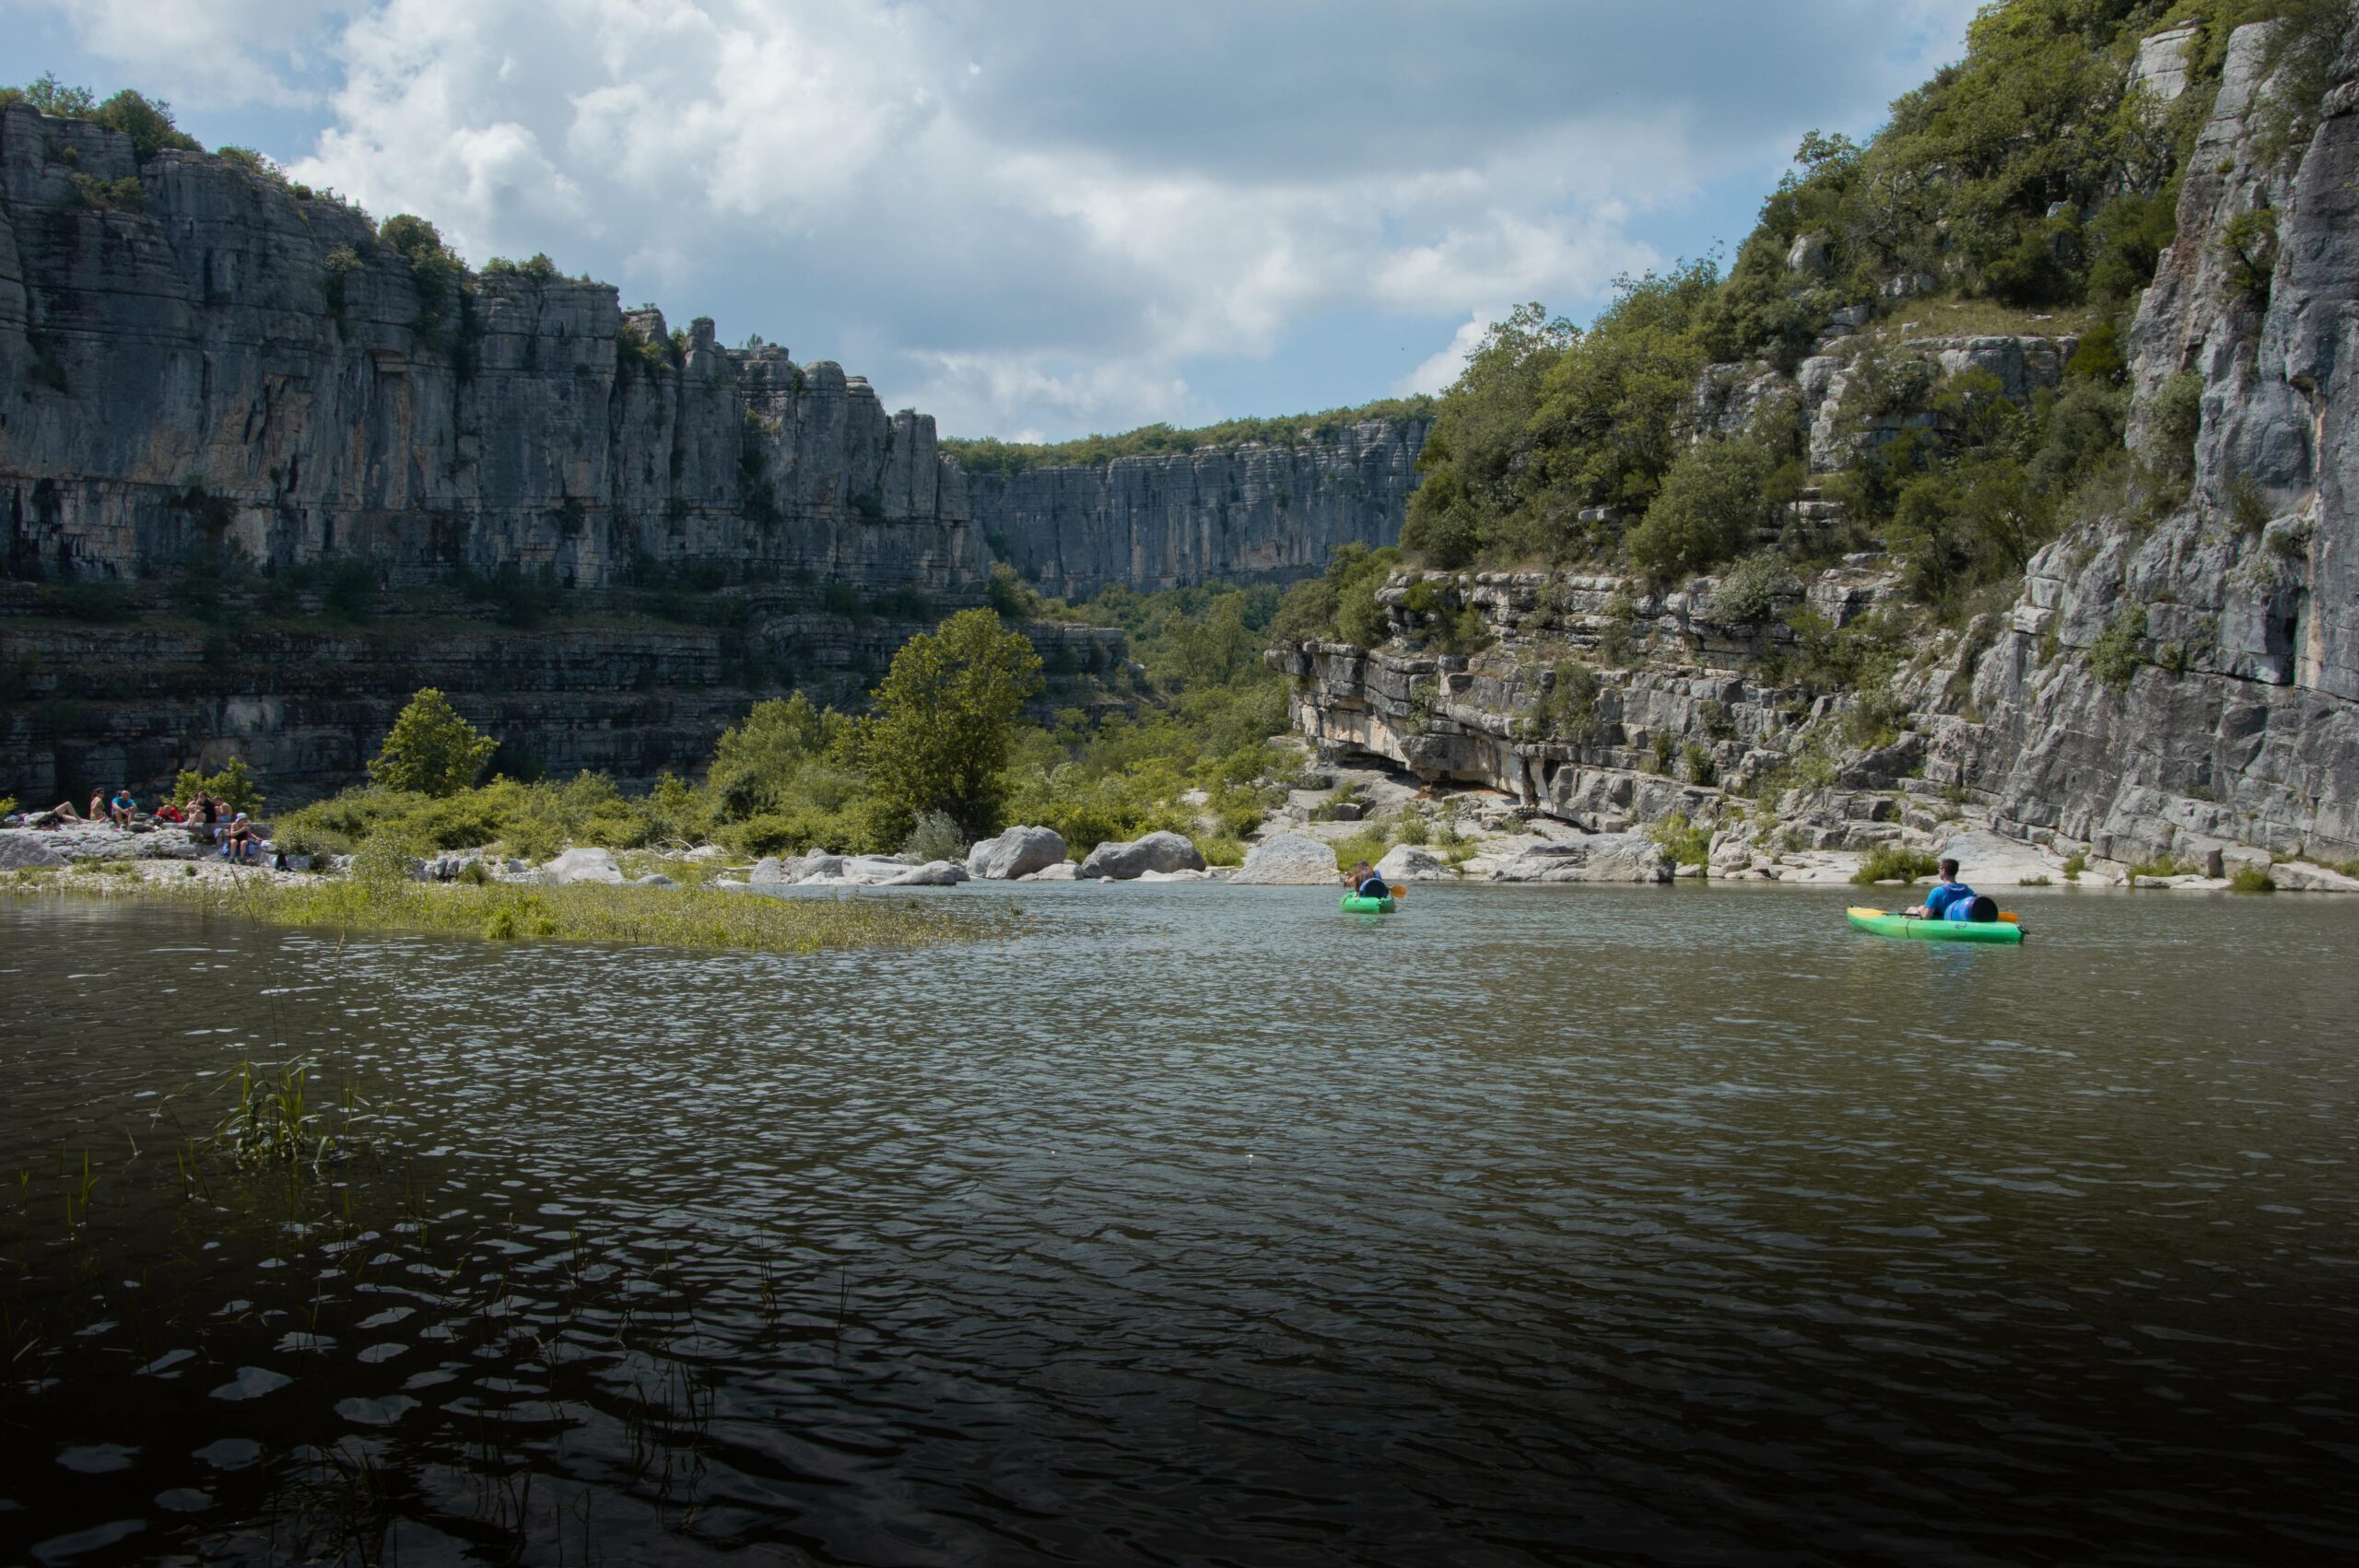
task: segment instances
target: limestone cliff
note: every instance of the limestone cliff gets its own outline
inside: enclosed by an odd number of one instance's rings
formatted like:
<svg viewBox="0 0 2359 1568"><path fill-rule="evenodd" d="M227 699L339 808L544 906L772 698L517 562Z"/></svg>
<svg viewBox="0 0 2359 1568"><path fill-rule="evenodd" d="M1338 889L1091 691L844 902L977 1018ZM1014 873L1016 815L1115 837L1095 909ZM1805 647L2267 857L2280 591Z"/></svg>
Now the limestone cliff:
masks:
<svg viewBox="0 0 2359 1568"><path fill-rule="evenodd" d="M1864 849L1969 813L2013 837L2120 866L2162 857L2213 867L2301 853L2335 861L2359 855L2359 29L2346 41L2307 146L2266 157L2268 25L2236 31L2211 115L2189 161L2171 244L2129 333L2135 449L2153 449L2152 413L2193 376L2201 405L2182 502L2091 510L2033 558L2016 603L1954 632L1926 630L1889 679L1850 690L1813 671L1840 629L1900 593L1900 574L1879 551L1787 581L1699 579L1665 592L1605 575L1402 573L1378 595L1391 633L1374 649L1311 642L1273 651L1272 661L1296 678L1299 727L1331 753L1376 755L1431 780L1495 786L1543 813L1600 831L1678 813L1711 826L1717 871L1777 875L1775 848ZM1698 387L1690 423L1698 437L1738 428L1770 398L1799 403L1813 470L1834 470L1931 413L1927 405L1858 417L1842 407L1865 306L1840 310L1793 374L1763 365L1713 366ZM1908 341L1934 380L1978 369L2019 401L2056 384L2071 339L1984 337ZM2274 234L2274 267L2256 280L2249 265L2257 225ZM2140 52L2142 74L2171 63L2181 31ZM1805 524L1828 509L1813 487L1790 509ZM2298 866L2278 873L2317 886L2341 879ZM1902 278L1884 297L1905 302L1915 282Z"/></svg>
<svg viewBox="0 0 2359 1568"><path fill-rule="evenodd" d="M980 562L957 466L937 455L929 417L886 414L865 382L829 363L796 366L780 348L721 348L707 320L675 342L658 311L623 312L611 287L516 272L428 287L358 211L223 158L166 150L140 165L123 134L15 106L0 116L0 509L12 576L153 576L220 544L269 571L331 556L363 561L387 588L516 567L569 587L601 587L686 565L717 563L731 579L792 574L953 596L972 592Z"/></svg>
<svg viewBox="0 0 2359 1568"><path fill-rule="evenodd" d="M39 801L245 755L282 802L353 782L406 695L431 683L507 743L503 767L607 770L628 781L697 765L751 701L792 686L836 703L855 700L910 633L981 595L985 560L957 463L937 451L930 417L886 413L863 380L771 347L724 348L705 319L675 335L653 308L624 311L611 287L530 268L440 279L422 274L358 211L233 158L167 150L141 162L123 134L16 106L0 114L0 793ZM1102 704L1126 680L1120 633L1035 626L1061 707Z"/></svg>
<svg viewBox="0 0 2359 1568"><path fill-rule="evenodd" d="M2174 243L2141 306L2133 335L2132 375L2149 395L2183 372L2201 379L2202 415L2191 495L2147 530L2093 518L2035 559L2022 598L1975 675L1972 702L1984 718L1944 733L1937 763L1983 793L2023 832L2055 831L2133 853L2223 841L2349 857L2359 852L2359 31L2344 50L2307 150L2287 166L2264 166L2254 152L2266 29L2253 26L2235 35L2217 102L2189 169ZM2263 290L2232 278L2228 226L2246 213L2274 220L2276 261ZM2081 657L2111 627L2140 661L2117 692Z"/></svg>
<svg viewBox="0 0 2359 1568"><path fill-rule="evenodd" d="M967 480L975 522L992 554L1054 595L1085 595L1113 582L1147 591L1220 579L1236 582L1288 581L1320 572L1335 547L1355 542L1374 548L1397 543L1429 419L1371 419L1287 444L1261 441L1210 447L1186 454L1120 457L1100 466L1039 466L1006 474L977 474Z"/></svg>

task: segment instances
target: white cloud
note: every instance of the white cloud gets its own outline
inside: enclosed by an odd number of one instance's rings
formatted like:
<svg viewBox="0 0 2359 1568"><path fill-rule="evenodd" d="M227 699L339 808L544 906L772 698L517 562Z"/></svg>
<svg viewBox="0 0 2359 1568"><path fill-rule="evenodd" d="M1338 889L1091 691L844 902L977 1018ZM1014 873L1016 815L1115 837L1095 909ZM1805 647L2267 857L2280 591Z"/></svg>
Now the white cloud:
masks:
<svg viewBox="0 0 2359 1568"><path fill-rule="evenodd" d="M1769 180L1802 128L1865 128L1886 99L1955 51L1974 0L1800 0L1772 7L1710 0L1507 0L1481 14L1392 0L1198 0L1183 12L1005 0L305 0L293 12L327 42L330 125L294 170L377 211L428 215L473 260L541 251L683 316L713 313L729 340L753 330L869 375L892 404L917 403L957 433L1110 428L1336 401L1298 345L1307 322L1365 318L1426 343L1466 322L1400 384L1444 385L1501 302L1536 298L1579 317L1602 300L1614 274L1660 263L1649 221L1685 210L1712 181ZM126 65L215 58L221 91L292 91L288 61L241 50L281 7L261 0L69 0L85 39L111 40ZM1273 391L1251 407L1213 406L1192 389L1209 367L1252 364Z"/></svg>
<svg viewBox="0 0 2359 1568"><path fill-rule="evenodd" d="M317 93L301 80L331 36L360 0L47 0L63 12L85 50L123 68L144 90L185 108L236 103L284 106L312 102Z"/></svg>
<svg viewBox="0 0 2359 1568"><path fill-rule="evenodd" d="M1508 307L1476 310L1459 325L1447 345L1423 361L1391 388L1394 396L1419 393L1438 394L1456 380L1479 345L1492 322L1506 319Z"/></svg>

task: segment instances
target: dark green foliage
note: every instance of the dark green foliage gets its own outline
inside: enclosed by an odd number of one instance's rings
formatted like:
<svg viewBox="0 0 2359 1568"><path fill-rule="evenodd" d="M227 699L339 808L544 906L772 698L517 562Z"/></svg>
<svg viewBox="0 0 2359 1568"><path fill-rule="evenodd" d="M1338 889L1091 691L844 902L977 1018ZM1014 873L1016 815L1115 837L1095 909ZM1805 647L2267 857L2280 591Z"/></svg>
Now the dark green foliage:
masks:
<svg viewBox="0 0 2359 1568"><path fill-rule="evenodd" d="M1602 686L1595 670L1579 661L1557 663L1533 708L1532 721L1541 737L1559 742L1580 743L1596 739L1600 726L1598 701Z"/></svg>
<svg viewBox="0 0 2359 1568"><path fill-rule="evenodd" d="M322 273L323 294L331 315L341 329L348 326L346 287L348 279L362 264L357 252L350 245L339 245L331 249L323 259Z"/></svg>
<svg viewBox="0 0 2359 1568"><path fill-rule="evenodd" d="M2203 382L2201 373L2191 369L2174 374L2156 392L2148 409L2148 459L2158 471L2181 480L2192 475L2196 445L2201 430Z"/></svg>
<svg viewBox="0 0 2359 1568"><path fill-rule="evenodd" d="M1883 881L1912 882L1919 878L1935 875L1939 869L1937 859L1928 851L1890 844L1873 847L1860 868L1850 879L1856 884L1865 886Z"/></svg>
<svg viewBox="0 0 2359 1568"><path fill-rule="evenodd" d="M2222 245L2227 255L2227 281L2230 290L2245 306L2257 311L2267 309L2278 247L2278 215L2271 207L2264 206L2231 218L2223 233Z"/></svg>
<svg viewBox="0 0 2359 1568"><path fill-rule="evenodd" d="M365 562L349 558L339 558L321 563L321 575L325 581L322 599L323 613L332 619L353 625L370 618L375 612L378 586L374 573Z"/></svg>
<svg viewBox="0 0 2359 1568"><path fill-rule="evenodd" d="M968 474L1005 477L1038 466L1099 466L1120 457L1180 453L1252 441L1292 447L1335 436L1355 423L1376 419L1406 420L1428 416L1435 400L1414 395L1309 415L1271 418L1241 418L1191 429L1177 429L1167 424L1153 424L1118 435L1095 435L1058 443L1010 443L992 439L944 439L939 447L957 458Z"/></svg>
<svg viewBox="0 0 2359 1568"><path fill-rule="evenodd" d="M481 275L486 278L517 278L534 285L545 285L563 276L546 253L536 253L522 263L506 257L495 256L486 263L481 270Z"/></svg>
<svg viewBox="0 0 2359 1568"><path fill-rule="evenodd" d="M88 210L105 212L137 212L144 207L146 193L144 183L135 175L113 181L104 181L87 175L76 173L69 178L75 205Z"/></svg>
<svg viewBox="0 0 2359 1568"><path fill-rule="evenodd" d="M1770 485L1778 465L1777 455L1759 443L1743 439L1713 439L1686 447L1671 465L1643 521L1627 536L1632 565L1653 580L1666 582L1708 570L1753 548L1759 534L1776 523L1780 507Z"/></svg>
<svg viewBox="0 0 2359 1568"><path fill-rule="evenodd" d="M1046 600L1004 561L994 561L986 591L986 602L1006 620L1038 619L1046 614Z"/></svg>
<svg viewBox="0 0 2359 1568"><path fill-rule="evenodd" d="M497 747L497 740L480 733L452 708L439 688L421 688L394 721L378 755L367 764L371 781L390 789L437 797L454 795L471 785Z"/></svg>
<svg viewBox="0 0 2359 1568"><path fill-rule="evenodd" d="M445 245L436 227L430 221L406 213L389 217L379 228L379 240L399 256L406 265L417 293L420 310L414 324L421 336L434 340L446 336L460 307L459 295L466 274L463 261Z"/></svg>
<svg viewBox="0 0 2359 1568"><path fill-rule="evenodd" d="M1526 428L1539 402L1543 377L1577 336L1567 322L1550 318L1535 301L1518 307L1505 321L1494 322L1445 396L1417 462L1423 480L1409 502L1402 535L1403 547L1445 570L1469 563L1490 544L1493 529L1520 508L1520 473L1533 445Z"/></svg>
<svg viewBox="0 0 2359 1568"><path fill-rule="evenodd" d="M1323 576L1290 587L1277 610L1272 627L1273 640L1283 646L1311 640L1344 640L1363 648L1375 647L1388 633L1389 622L1374 596L1400 564L1402 552L1394 548L1373 550L1353 543L1336 549Z"/></svg>
<svg viewBox="0 0 2359 1568"><path fill-rule="evenodd" d="M1706 603L1706 612L1712 619L1724 625L1743 625L1763 621L1772 613L1779 597L1799 594L1802 586L1790 565L1774 551L1764 551L1745 556L1730 567Z"/></svg>
<svg viewBox="0 0 2359 1568"><path fill-rule="evenodd" d="M2107 689L2119 696L2127 692L2138 670L2148 662L2143 649L2147 620L2144 607L2131 604L2116 613L2089 649L2086 656L2091 671Z"/></svg>
<svg viewBox="0 0 2359 1568"><path fill-rule="evenodd" d="M951 615L934 632L915 636L896 653L890 669L873 695L874 715L861 722L852 746L887 817L887 833L897 841L928 811L945 812L971 837L990 833L998 825L1003 771L1011 753L1023 704L1039 689L1041 660L1022 635L1005 630L994 612L979 608Z"/></svg>
<svg viewBox="0 0 2359 1568"><path fill-rule="evenodd" d="M49 115L84 120L129 135L136 160L144 163L164 150L200 151L200 144L178 129L168 104L125 88L100 103L88 88L61 84L53 74L47 74L24 88L0 88L0 109L20 101Z"/></svg>

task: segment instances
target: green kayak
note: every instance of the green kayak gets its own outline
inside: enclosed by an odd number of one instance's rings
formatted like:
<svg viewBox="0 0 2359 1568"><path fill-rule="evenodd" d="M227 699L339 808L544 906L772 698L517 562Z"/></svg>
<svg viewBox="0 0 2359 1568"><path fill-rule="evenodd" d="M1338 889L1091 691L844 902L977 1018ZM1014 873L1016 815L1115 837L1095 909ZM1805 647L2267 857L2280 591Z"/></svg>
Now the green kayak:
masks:
<svg viewBox="0 0 2359 1568"><path fill-rule="evenodd" d="M1382 914L1395 912L1398 903L1393 897L1373 898L1346 893L1341 899L1341 907L1344 912L1352 913Z"/></svg>
<svg viewBox="0 0 2359 1568"><path fill-rule="evenodd" d="M1909 918L1869 907L1852 907L1847 911L1849 923L1854 929L1886 937L1909 940L2019 944L2025 938L2021 926L2011 921L1968 922Z"/></svg>

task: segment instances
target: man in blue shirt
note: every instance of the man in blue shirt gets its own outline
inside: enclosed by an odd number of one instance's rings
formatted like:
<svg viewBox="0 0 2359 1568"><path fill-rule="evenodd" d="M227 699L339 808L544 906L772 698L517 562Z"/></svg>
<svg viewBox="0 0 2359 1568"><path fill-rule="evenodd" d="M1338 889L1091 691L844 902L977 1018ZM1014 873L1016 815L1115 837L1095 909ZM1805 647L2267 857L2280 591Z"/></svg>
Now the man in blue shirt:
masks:
<svg viewBox="0 0 2359 1568"><path fill-rule="evenodd" d="M1968 904L1977 896L1973 889L1958 880L1959 865L1955 859L1944 857L1938 861L1939 877L1935 884L1929 892L1923 904L1906 912L1910 917L1937 919L1946 918L1953 905Z"/></svg>

